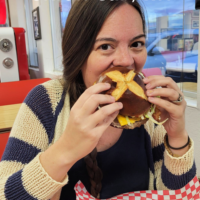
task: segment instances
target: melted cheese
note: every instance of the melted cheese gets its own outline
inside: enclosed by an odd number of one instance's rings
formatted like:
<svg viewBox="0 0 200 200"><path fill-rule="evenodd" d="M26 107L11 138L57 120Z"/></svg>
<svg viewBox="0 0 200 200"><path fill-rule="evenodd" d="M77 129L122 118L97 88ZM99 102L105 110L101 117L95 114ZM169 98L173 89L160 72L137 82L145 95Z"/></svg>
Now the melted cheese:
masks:
<svg viewBox="0 0 200 200"><path fill-rule="evenodd" d="M122 127L123 126L124 126L130 123L135 123L136 121L140 121L141 119L142 118L138 118L132 119L134 118L128 118L128 120L126 119L127 118L121 115L118 115L117 117L118 121Z"/></svg>

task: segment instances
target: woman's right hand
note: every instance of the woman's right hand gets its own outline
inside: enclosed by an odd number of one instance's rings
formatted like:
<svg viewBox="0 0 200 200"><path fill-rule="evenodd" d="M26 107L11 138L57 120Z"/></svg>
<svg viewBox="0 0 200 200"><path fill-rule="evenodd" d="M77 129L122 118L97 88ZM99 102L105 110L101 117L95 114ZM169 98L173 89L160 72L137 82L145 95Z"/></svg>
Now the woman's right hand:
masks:
<svg viewBox="0 0 200 200"><path fill-rule="evenodd" d="M70 154L71 159L75 162L87 155L96 147L99 140L104 132L109 126L114 119L115 119L123 105L120 103L115 101L114 97L109 95L99 94L103 91L110 89L110 84L104 83L99 83L92 86L85 90L85 91L80 97L74 105L71 110L69 119L65 130L63 136L62 134L62 139L65 143L66 149ZM100 104L108 104L98 109L97 109Z"/></svg>
<svg viewBox="0 0 200 200"><path fill-rule="evenodd" d="M65 131L59 139L59 140L52 145L44 152L40 156L40 162L44 169L54 181L62 182L66 176L71 167L79 160L87 155L96 147L99 140L102 135L116 117L119 111L122 107L122 103L116 102L112 96L100 94L103 91L108 90L111 86L108 84L103 83L99 83L92 86L85 91L80 97L74 105L71 110L70 114ZM97 109L100 104L109 104L99 109Z"/></svg>

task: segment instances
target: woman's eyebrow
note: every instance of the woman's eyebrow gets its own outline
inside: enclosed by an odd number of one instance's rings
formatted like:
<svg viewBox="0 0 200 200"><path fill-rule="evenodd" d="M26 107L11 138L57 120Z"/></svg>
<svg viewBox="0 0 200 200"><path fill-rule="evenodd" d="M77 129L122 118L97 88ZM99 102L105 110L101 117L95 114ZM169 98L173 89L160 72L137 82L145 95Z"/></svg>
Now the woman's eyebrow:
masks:
<svg viewBox="0 0 200 200"><path fill-rule="evenodd" d="M146 39L146 35L145 34L141 34L137 36L132 39L131 38L131 42L138 39L142 37L145 37Z"/></svg>
<svg viewBox="0 0 200 200"><path fill-rule="evenodd" d="M116 42L118 41L112 38L99 38L97 39L96 39L95 43L98 42L103 41L107 41Z"/></svg>
<svg viewBox="0 0 200 200"><path fill-rule="evenodd" d="M96 39L95 44L96 42L107 41L112 42L116 42L118 41L113 38L109 38L103 37L105 38L100 38ZM145 37L146 39L146 35L145 34L141 34L137 36L132 39L131 38L131 42L142 37Z"/></svg>

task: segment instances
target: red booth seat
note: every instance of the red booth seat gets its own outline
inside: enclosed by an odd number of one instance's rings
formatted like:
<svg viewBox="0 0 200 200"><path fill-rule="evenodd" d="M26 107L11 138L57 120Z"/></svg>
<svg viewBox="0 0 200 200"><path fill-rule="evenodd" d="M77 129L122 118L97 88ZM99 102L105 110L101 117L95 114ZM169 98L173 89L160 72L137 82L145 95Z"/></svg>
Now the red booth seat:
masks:
<svg viewBox="0 0 200 200"><path fill-rule="evenodd" d="M17 104L22 103L27 95L30 91L32 89L36 86L40 84L49 80L51 79L49 78L44 78L40 79L33 79L20 81L12 82L0 83L0 106L10 105L13 104ZM2 156L8 140L9 134L11 132L0 132L0 161Z"/></svg>
<svg viewBox="0 0 200 200"><path fill-rule="evenodd" d="M13 104L17 104L22 103L27 95L31 89L40 84L49 80L51 79L49 78L42 78L40 79L33 79L20 81L10 82L0 83L0 106Z"/></svg>
<svg viewBox="0 0 200 200"><path fill-rule="evenodd" d="M0 161L1 159L6 146L9 136L10 132L5 132L7 133L1 133L0 136Z"/></svg>

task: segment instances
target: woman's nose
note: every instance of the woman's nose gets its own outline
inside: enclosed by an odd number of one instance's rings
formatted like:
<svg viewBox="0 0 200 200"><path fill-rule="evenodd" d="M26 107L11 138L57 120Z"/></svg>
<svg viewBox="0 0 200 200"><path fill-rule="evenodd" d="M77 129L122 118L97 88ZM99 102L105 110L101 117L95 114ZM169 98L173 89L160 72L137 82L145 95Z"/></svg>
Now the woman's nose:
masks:
<svg viewBox="0 0 200 200"><path fill-rule="evenodd" d="M115 57L113 61L113 65L116 66L129 66L133 65L134 61L134 60L131 50L127 49L123 49L125 48L118 50L116 53Z"/></svg>

